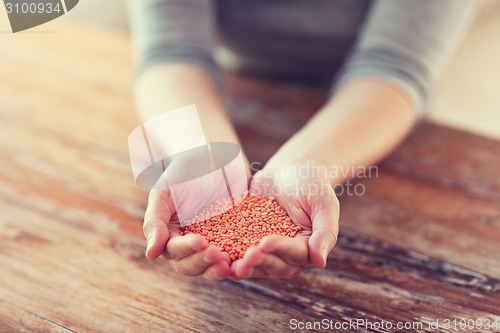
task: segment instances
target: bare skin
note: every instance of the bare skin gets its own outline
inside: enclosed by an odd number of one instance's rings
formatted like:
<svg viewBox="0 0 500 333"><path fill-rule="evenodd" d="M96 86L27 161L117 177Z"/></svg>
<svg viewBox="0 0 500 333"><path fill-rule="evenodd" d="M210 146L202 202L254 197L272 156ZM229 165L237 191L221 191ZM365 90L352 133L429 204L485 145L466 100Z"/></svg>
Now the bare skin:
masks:
<svg viewBox="0 0 500 333"><path fill-rule="evenodd" d="M244 258L230 265L229 257L198 235L179 236L179 223L175 218L175 211L168 189L151 189L143 230L148 243L146 256L151 259L161 256L174 261L177 271L188 276L201 276L209 280L218 280L230 277L237 279L256 277L281 277L294 275L308 268L325 266L328 254L334 247L338 236L339 204L331 186L344 183L347 177L311 170L308 177L283 177L278 171L284 169L334 167L344 170L354 167L371 166L392 151L410 131L416 120L414 111L407 97L390 83L368 78L362 78L352 81L339 89L307 124L279 149L262 170L255 175L250 185L252 193L274 194L295 223L303 226L304 230L299 237L292 239L274 236L265 237L258 246L248 251ZM199 68L186 64L163 64L149 68L138 80L135 91L140 118L146 120L169 110L196 103L207 140L239 143L235 131L225 113L211 78ZM281 188L292 186L301 190L312 184L316 184L322 189L319 195L310 195L304 190L288 193L269 193L269 184Z"/></svg>

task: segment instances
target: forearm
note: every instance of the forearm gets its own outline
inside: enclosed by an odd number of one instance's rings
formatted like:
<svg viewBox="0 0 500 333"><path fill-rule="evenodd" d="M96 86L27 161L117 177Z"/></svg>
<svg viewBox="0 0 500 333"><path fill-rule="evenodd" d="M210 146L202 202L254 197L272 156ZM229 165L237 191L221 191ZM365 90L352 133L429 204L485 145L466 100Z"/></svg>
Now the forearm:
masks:
<svg viewBox="0 0 500 333"><path fill-rule="evenodd" d="M201 69L194 65L177 63L166 63L150 67L139 77L135 87L135 98L140 119L144 121L169 111L188 105L195 104L198 112L207 141L218 141L239 143L237 136L224 110L219 94L211 77Z"/></svg>
<svg viewBox="0 0 500 333"><path fill-rule="evenodd" d="M371 166L384 157L398 145L410 131L416 120L415 114L407 97L394 87L381 81L365 79L361 79L352 82L341 88L311 120L308 124L288 141L269 162L267 166L302 165L313 164L329 171L325 175L332 185L340 184L352 176L351 169Z"/></svg>

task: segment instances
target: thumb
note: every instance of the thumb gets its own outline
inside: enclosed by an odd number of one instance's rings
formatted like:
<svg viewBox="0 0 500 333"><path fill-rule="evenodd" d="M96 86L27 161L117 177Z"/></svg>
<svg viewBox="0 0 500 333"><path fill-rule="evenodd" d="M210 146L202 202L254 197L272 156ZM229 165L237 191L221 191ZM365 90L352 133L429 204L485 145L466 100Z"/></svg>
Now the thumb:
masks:
<svg viewBox="0 0 500 333"><path fill-rule="evenodd" d="M154 259L158 257L163 253L168 240L169 240L169 231L166 223L160 219L153 218L144 221L143 229L147 242L146 257L149 259Z"/></svg>
<svg viewBox="0 0 500 333"><path fill-rule="evenodd" d="M331 231L327 229L316 229L308 240L309 252L309 259L313 266L317 268L324 268L326 265L328 254L331 252L335 245L337 240L337 236Z"/></svg>
<svg viewBox="0 0 500 333"><path fill-rule="evenodd" d="M143 228L144 235L147 240L146 256L150 259L154 259L160 256L164 250L169 237L168 224L175 210L171 198L170 192L167 187L162 189L152 189L149 194L148 205L145 214Z"/></svg>
<svg viewBox="0 0 500 333"><path fill-rule="evenodd" d="M312 234L308 241L309 251L309 259L313 266L318 268L322 268L326 266L326 262L329 254L335 246L337 240L339 229L339 207L337 198L334 196L331 203L329 203L321 208L317 213L313 215L312 225L313 229Z"/></svg>

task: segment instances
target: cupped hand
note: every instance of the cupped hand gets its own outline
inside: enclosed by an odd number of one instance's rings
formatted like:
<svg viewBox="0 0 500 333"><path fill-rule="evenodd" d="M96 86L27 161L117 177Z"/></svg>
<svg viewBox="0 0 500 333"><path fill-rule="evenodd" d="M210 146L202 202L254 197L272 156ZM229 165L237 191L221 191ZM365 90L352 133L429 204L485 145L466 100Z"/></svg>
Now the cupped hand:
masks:
<svg viewBox="0 0 500 333"><path fill-rule="evenodd" d="M250 195L261 195L274 196L291 218L294 223L302 227L302 231L294 238L272 235L264 237L257 246L248 250L243 258L234 262L231 266L231 277L237 280L245 278L258 277L288 277L310 268L325 268L328 255L335 245L339 230L339 203L333 189L320 168L308 165L294 165L285 167L270 167L256 173L250 184Z"/></svg>
<svg viewBox="0 0 500 333"><path fill-rule="evenodd" d="M171 184L197 178L202 174L206 174L210 172L207 166L206 156L198 152L187 154L171 163L150 192L144 219L143 229L147 242L146 256L151 260L161 256L174 262L174 267L179 273L190 276L201 276L209 280L219 280L230 276L230 260L229 255L213 245L209 245L208 241L200 235L193 234L181 235L181 227L178 216L179 211L174 204ZM212 189L222 187L214 178L205 176L193 186L192 182L182 183L187 185L177 186L176 202L177 208L181 207L183 213L195 211L211 202L212 198L208 196L203 196L199 193L213 193Z"/></svg>
<svg viewBox="0 0 500 333"><path fill-rule="evenodd" d="M154 259L160 256L173 261L175 269L182 274L190 276L196 276L200 275L206 279L211 280L219 280L228 277L230 273L230 259L228 254L223 252L213 245L209 245L206 239L199 235L193 234L185 235L181 236L179 222L175 215L175 211L168 188L161 189L152 189L149 196L148 205L145 215L143 227L144 234L147 240L146 256L150 259Z"/></svg>

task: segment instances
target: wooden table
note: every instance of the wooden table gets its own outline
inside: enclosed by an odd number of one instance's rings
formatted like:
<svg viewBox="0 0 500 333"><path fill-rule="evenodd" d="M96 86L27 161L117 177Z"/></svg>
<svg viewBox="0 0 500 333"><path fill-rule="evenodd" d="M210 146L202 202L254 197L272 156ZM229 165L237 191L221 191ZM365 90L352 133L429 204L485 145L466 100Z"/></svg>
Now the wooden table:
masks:
<svg viewBox="0 0 500 333"><path fill-rule="evenodd" d="M145 258L141 222L148 193L136 187L132 179L126 147L128 134L138 123L134 115L131 91L132 74L128 38L121 34L62 22L47 26L53 33L1 34L0 65L0 322L0 332L34 331L39 332L272 332L302 331L290 326L291 321L312 322L327 319L334 325L359 319L367 320L373 327L360 327L358 331L491 332L495 330L428 327L428 320L445 325L445 320L461 319L500 320L500 142L428 123L422 123L401 148L380 166L378 176L358 181L367 190L363 196L341 196L341 233L338 245L331 255L326 269L309 271L292 280L258 280L212 283L177 275L163 258L152 262ZM324 97L324 90L293 84L281 84L234 76L229 76L230 109L251 161L263 161L317 109ZM376 327L382 321L394 323L422 322L423 329L388 330ZM356 331L348 328L329 331Z"/></svg>

